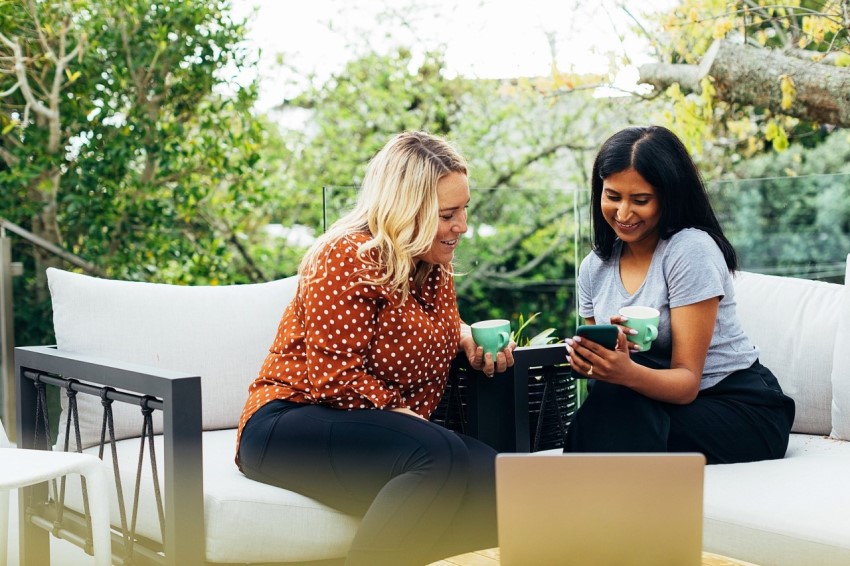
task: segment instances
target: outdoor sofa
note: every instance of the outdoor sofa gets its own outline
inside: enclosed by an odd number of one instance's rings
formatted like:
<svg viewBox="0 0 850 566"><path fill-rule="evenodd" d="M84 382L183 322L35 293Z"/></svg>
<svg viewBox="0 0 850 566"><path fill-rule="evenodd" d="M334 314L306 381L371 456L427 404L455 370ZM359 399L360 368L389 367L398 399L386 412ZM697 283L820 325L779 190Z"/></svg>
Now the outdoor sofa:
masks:
<svg viewBox="0 0 850 566"><path fill-rule="evenodd" d="M56 346L16 348L19 446L46 448L45 411L48 386L60 387L62 407L56 448L98 453L103 440L103 458L113 479L117 468L123 497L112 496L113 551L119 560L130 554L137 564L268 563L336 564L342 562L360 521L302 495L246 479L235 466L236 429L250 383L256 378L283 312L296 291L296 276L262 284L196 287L107 280L50 268L47 275L52 298ZM512 371L490 379L470 369L459 356L440 405L432 420L475 436L503 451L532 451L560 445L576 400L576 387L567 367L564 345L518 348ZM62 507L46 501L46 491L26 493L21 499L21 564L48 564L48 531L84 546L88 543L79 484L68 481Z"/></svg>
<svg viewBox="0 0 850 566"><path fill-rule="evenodd" d="M796 401L796 415L789 446L784 459L754 463L707 466L705 477L704 518L704 550L767 566L845 566L850 564L850 291L845 285L760 274L738 273L735 280L737 309L745 331L760 350L760 361L774 372L785 392ZM850 270L844 280L850 282Z"/></svg>
<svg viewBox="0 0 850 566"><path fill-rule="evenodd" d="M58 384L65 389L57 448L65 446L64 429L71 430L69 447L77 447L74 423L79 422L79 445L97 453L100 440L105 439L104 461L117 463L124 482L123 510L113 496L113 519L116 556L131 546L138 564L265 563L338 564L357 528L358 520L297 494L246 479L234 465L235 429L249 384L257 372L283 310L296 288L295 277L262 284L225 287L186 287L106 280L52 269L47 272L53 301L57 347L17 348L19 446L44 446L42 384ZM763 565L850 565L850 297L844 285L740 272L735 276L738 310L746 331L761 350L761 361L775 372L786 392L796 400L797 412L790 446L784 460L706 467L704 549ZM454 377L443 419L464 421L467 431L508 452L552 448L541 441L541 430L562 435L564 411L556 411L556 423L543 424L548 412L529 416L529 404L542 406L558 386L556 408L572 411L572 389L564 396L563 344L518 349L515 372L488 380L467 369L462 387ZM42 502L45 493L33 491L22 497L21 546L22 564L47 564L47 529L85 545L86 539L79 490L70 487L66 496L68 526L53 527L57 507ZM533 401L530 382L548 383L541 400ZM154 443L156 463L141 448ZM131 480L140 468L139 483Z"/></svg>

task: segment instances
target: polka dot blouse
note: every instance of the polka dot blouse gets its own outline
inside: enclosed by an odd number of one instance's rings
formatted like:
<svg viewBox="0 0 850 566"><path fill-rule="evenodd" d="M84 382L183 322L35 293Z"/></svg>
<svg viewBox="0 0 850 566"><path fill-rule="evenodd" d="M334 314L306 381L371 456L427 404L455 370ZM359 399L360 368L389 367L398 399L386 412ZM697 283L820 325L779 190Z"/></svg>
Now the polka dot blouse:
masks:
<svg viewBox="0 0 850 566"><path fill-rule="evenodd" d="M379 274L373 264L364 262L357 254L358 246L369 239L369 234L354 234L328 244L319 262L326 266L324 277L301 281L295 297L284 312L274 342L257 378L249 388L249 395L239 425L239 434L250 416L266 403L277 398L304 403L319 403L346 410L408 408L425 417L429 417L441 399L451 363L459 348L460 323L453 280L435 265L419 293L412 288L404 305L399 305L400 292L392 293L386 286L360 282Z"/></svg>

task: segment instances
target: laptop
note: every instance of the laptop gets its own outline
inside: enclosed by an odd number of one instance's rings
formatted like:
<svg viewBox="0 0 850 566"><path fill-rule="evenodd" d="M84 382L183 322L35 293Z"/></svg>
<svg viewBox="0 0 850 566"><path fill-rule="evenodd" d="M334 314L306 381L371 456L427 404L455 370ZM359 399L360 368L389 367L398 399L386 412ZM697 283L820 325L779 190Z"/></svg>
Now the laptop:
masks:
<svg viewBox="0 0 850 566"><path fill-rule="evenodd" d="M618 454L552 454L506 454L497 455L496 466L498 529L501 565L509 566L701 566L704 456L696 453Z"/></svg>

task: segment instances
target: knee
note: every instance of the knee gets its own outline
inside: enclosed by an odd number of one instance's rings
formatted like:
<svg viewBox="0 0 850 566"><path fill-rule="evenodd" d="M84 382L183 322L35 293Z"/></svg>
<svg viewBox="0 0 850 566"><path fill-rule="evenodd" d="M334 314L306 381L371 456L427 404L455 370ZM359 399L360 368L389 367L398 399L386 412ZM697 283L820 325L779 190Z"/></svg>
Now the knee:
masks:
<svg viewBox="0 0 850 566"><path fill-rule="evenodd" d="M613 415L635 415L648 412L653 413L657 411L657 402L627 387L603 382L597 382L593 386L587 399L582 408Z"/></svg>

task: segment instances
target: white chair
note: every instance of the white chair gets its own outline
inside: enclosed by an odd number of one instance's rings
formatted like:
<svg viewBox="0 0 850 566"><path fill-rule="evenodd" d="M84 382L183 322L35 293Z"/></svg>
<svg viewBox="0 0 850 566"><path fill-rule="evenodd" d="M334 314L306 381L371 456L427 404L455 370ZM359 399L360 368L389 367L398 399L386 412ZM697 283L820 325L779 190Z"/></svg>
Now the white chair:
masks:
<svg viewBox="0 0 850 566"><path fill-rule="evenodd" d="M93 546L95 561L98 566L107 566L112 564L108 493L109 486L107 474L102 461L96 457L88 454L22 449L11 447L2 422L0 422L0 500L0 564L6 564L8 549L9 489L22 488L70 474L78 474L86 479L92 530Z"/></svg>

